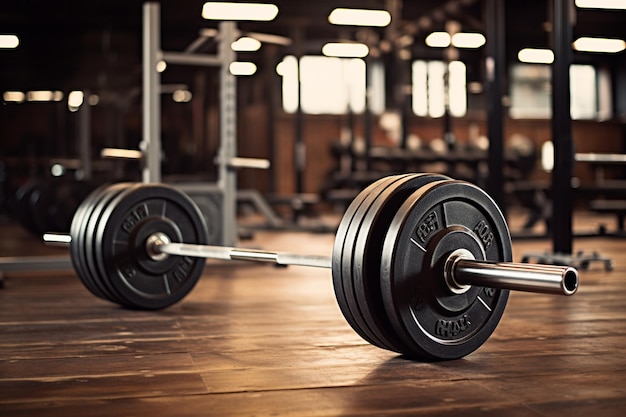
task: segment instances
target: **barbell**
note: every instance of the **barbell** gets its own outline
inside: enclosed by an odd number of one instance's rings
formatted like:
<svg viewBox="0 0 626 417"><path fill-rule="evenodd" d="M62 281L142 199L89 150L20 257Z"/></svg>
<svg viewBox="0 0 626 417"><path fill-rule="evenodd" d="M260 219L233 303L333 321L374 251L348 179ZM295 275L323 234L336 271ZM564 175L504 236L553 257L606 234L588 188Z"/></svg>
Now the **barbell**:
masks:
<svg viewBox="0 0 626 417"><path fill-rule="evenodd" d="M69 235L45 235L47 242L69 242L71 260L79 278L94 295L132 309L163 309L179 301L191 291L205 269L205 258L265 262L283 265L298 265L331 269L334 292L341 312L349 324L363 339L376 346L422 360L439 360L460 358L474 351L486 341L499 323L511 290L570 295L578 289L578 271L567 266L512 263L511 239L506 221L494 201L478 186L437 174L403 174L383 178L366 187L348 207L339 224L330 257L207 245L208 232L212 228L189 197L174 187L162 184L122 183L100 187L86 198L75 213Z"/></svg>

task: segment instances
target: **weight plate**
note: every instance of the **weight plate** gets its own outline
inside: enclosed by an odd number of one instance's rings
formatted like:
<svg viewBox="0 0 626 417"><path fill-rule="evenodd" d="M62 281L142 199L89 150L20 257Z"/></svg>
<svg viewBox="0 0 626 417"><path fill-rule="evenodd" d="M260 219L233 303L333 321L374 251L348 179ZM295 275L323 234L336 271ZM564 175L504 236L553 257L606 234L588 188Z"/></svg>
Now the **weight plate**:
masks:
<svg viewBox="0 0 626 417"><path fill-rule="evenodd" d="M39 188L42 186L41 182L37 180L30 180L18 189L15 196L16 202L16 210L15 214L18 221L25 229L34 234L40 235L41 234L35 222L30 202L32 194Z"/></svg>
<svg viewBox="0 0 626 417"><path fill-rule="evenodd" d="M333 269L333 281L341 281L339 286L342 291L342 300L344 303L350 319L346 318L356 332L373 345L386 349L392 349L385 342L379 338L370 330L368 325L363 318L358 305L355 301L353 280L352 275L352 260L354 256L354 243L363 218L371 204L382 191L395 182L408 175L407 175L389 176L381 179L373 184L376 186L366 192L360 193L361 198L345 230L340 239L335 242L341 245L340 265L337 265L337 270Z"/></svg>
<svg viewBox="0 0 626 417"><path fill-rule="evenodd" d="M49 210L51 225L50 231L62 233L69 233L73 217L77 209L81 203L90 193L92 189L90 184L83 181L71 180L65 179L57 184L55 190L54 201Z"/></svg>
<svg viewBox="0 0 626 417"><path fill-rule="evenodd" d="M179 301L190 292L198 280L204 268L205 259L182 256L168 256L163 259L156 260L150 257L146 248L146 239L154 233L165 233L172 242L196 244L206 244L207 240L206 225L201 213L188 196L170 186L153 184L129 187L116 196L107 206L103 212L95 234L95 256L100 273L107 277L109 283L122 298L122 303L125 307L145 309L159 309L167 307Z"/></svg>
<svg viewBox="0 0 626 417"><path fill-rule="evenodd" d="M92 211L93 207L102 195L107 186L105 185L95 190L83 200L74 214L70 227L70 257L74 268L80 280L91 293L101 298L106 298L104 294L97 288L90 275L85 264L84 253L84 229L88 220L88 212Z"/></svg>
<svg viewBox="0 0 626 417"><path fill-rule="evenodd" d="M219 245L223 243L223 238L222 221L221 223L222 216L219 201L216 201L217 198L222 198L221 194L211 195L198 194L198 195L189 196L202 214L206 224L207 224L208 245Z"/></svg>
<svg viewBox="0 0 626 417"><path fill-rule="evenodd" d="M373 340L375 345L385 349L392 350L395 348L387 341L370 328L370 323L367 322L362 311L363 306L358 303L355 293L356 291L353 273L353 264L356 254L355 246L357 237L365 217L378 196L394 184L404 178L412 176L408 174L406 175L389 177L387 181L382 183L367 196L355 214L346 235L344 243L344 255L342 269L342 278L346 300L354 317L357 326Z"/></svg>
<svg viewBox="0 0 626 417"><path fill-rule="evenodd" d="M390 350L394 350L394 346L370 328L370 323L367 322L362 311L363 305L359 305L355 293L356 291L353 273L353 263L356 255L355 248L357 238L364 219L369 211L372 205L381 194L398 182L405 178L409 178L416 174L405 174L407 175L390 176L367 196L355 214L346 233L346 238L344 242L344 255L341 273L347 303L354 317L356 325L373 340L375 345L382 348Z"/></svg>
<svg viewBox="0 0 626 417"><path fill-rule="evenodd" d="M350 204L344 214L337 229L334 242L332 254L332 272L334 293L339 307L344 317L351 327L365 340L372 344L376 344L361 328L356 322L346 298L346 291L344 287L344 281L342 276L344 255L344 244L347 238L346 235L354 216L366 198L382 184L390 181L390 177L385 177L376 181L368 186L357 195Z"/></svg>
<svg viewBox="0 0 626 417"><path fill-rule="evenodd" d="M107 300L121 305L123 301L121 296L110 283L106 274L102 274L98 268L96 259L98 247L98 243L96 235L97 228L101 221L102 213L116 196L128 188L136 186L134 183L118 183L110 186L103 190L95 204L91 205L90 210L85 213L86 221L85 225L82 231L83 236L82 241L82 254L88 277L90 277L94 284Z"/></svg>
<svg viewBox="0 0 626 417"><path fill-rule="evenodd" d="M29 201L30 211L33 223L38 234L42 234L48 232L60 232L53 227L52 226L53 222L51 208L55 203L55 195L58 185L58 181L50 180L46 180L33 190L30 196Z"/></svg>
<svg viewBox="0 0 626 417"><path fill-rule="evenodd" d="M351 278L353 290L351 301L358 306L358 310L371 332L391 350L403 353L407 350L389 322L383 303L380 287L380 269L382 253L382 246L386 233L395 214L408 196L424 185L434 181L449 179L445 176L437 174L415 174L400 178L379 193L365 212L361 220L361 224L354 240Z"/></svg>
<svg viewBox="0 0 626 417"><path fill-rule="evenodd" d="M394 217L384 239L382 252L381 277L381 290L384 306L392 326L410 350L404 354L421 359L432 360L460 358L472 352L483 344L495 329L503 313L508 297L509 291L474 286L462 294L454 294L444 281L443 265L450 253L458 249L467 249L478 260L501 261L511 261L512 255L510 236L504 217L492 199L478 187L466 182L449 180L430 183L415 191L402 205Z"/></svg>

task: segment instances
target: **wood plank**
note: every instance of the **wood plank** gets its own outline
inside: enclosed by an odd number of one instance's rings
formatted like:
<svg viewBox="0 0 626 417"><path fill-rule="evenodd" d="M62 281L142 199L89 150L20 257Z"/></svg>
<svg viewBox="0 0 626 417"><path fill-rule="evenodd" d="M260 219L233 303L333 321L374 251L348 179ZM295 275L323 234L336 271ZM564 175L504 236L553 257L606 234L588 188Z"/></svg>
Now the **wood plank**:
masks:
<svg viewBox="0 0 626 417"><path fill-rule="evenodd" d="M430 363L415 362L363 342L344 320L335 301L329 271L297 267L283 269L263 265L211 263L197 287L184 301L168 309L154 312L124 310L87 292L73 273L61 272L10 275L0 296L0 416L135 415L182 416L247 416L270 415L305 416L360 416L364 415L469 416L621 416L626 408L626 309L624 284L626 240L593 239L576 242L576 248L594 248L615 259L615 270L609 273L597 266L581 273L581 290L572 298L523 293L512 294L503 319L491 338L475 352L462 360ZM324 235L260 233L251 244L283 251L300 246L308 253L324 254L332 245L332 237ZM515 242L515 254L543 249L548 242Z"/></svg>

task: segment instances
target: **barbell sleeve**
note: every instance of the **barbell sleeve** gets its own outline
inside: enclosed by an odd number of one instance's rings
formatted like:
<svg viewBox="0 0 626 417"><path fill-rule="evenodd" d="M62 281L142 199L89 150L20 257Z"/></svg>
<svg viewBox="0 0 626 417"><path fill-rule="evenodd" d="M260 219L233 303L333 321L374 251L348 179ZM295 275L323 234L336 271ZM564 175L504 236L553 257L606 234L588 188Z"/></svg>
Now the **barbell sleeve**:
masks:
<svg viewBox="0 0 626 417"><path fill-rule="evenodd" d="M486 287L560 295L572 295L578 290L578 273L575 268L567 266L544 265L520 263L479 261L467 259L460 259L453 263L452 274L455 281L461 285L474 285Z"/></svg>

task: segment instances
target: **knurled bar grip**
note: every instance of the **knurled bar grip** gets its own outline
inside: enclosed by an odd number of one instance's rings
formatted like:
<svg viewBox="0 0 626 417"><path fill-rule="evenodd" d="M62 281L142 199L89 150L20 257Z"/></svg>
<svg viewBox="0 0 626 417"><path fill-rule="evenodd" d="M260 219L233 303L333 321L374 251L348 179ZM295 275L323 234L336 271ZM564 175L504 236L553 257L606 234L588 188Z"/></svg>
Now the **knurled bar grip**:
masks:
<svg viewBox="0 0 626 417"><path fill-rule="evenodd" d="M283 252L276 252L230 247L198 245L179 243L166 243L160 244L156 243L154 250L157 252L164 253L171 255L177 255L197 257L202 257L226 260L241 260L272 263L282 265L294 265L323 268L331 268L332 262L331 257L316 255L306 255Z"/></svg>

